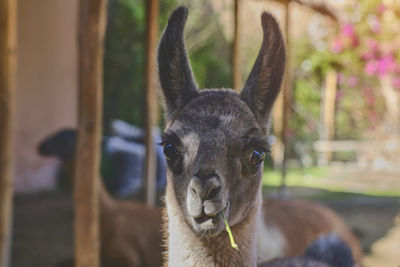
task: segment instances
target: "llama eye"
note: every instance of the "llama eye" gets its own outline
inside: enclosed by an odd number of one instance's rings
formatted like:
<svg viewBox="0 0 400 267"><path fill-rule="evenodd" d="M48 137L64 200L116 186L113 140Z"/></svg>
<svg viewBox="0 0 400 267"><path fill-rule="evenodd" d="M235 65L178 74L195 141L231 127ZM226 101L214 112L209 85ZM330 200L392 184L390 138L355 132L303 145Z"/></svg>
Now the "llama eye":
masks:
<svg viewBox="0 0 400 267"><path fill-rule="evenodd" d="M180 174L182 172L183 164L182 155L174 145L170 143L163 143L164 149L164 154L167 160L167 163L172 172L176 174Z"/></svg>
<svg viewBox="0 0 400 267"><path fill-rule="evenodd" d="M251 154L249 158L249 163L250 163L255 166L256 166L260 165L263 161L265 157L265 153L260 151L254 150Z"/></svg>
<svg viewBox="0 0 400 267"><path fill-rule="evenodd" d="M168 161L175 161L179 156L178 150L175 147L175 146L170 143L166 143L165 145L164 143L164 150L163 150L166 157Z"/></svg>

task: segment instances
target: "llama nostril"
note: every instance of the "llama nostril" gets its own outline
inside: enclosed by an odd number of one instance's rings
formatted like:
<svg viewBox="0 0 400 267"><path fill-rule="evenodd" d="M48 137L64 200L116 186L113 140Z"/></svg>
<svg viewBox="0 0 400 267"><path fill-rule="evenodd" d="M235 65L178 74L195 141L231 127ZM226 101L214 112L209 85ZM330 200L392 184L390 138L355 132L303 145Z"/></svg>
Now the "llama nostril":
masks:
<svg viewBox="0 0 400 267"><path fill-rule="evenodd" d="M219 186L210 190L207 198L209 199L213 199L214 198L218 195L221 190L221 186Z"/></svg>
<svg viewBox="0 0 400 267"><path fill-rule="evenodd" d="M191 186L191 190L193 194L197 195L197 194L196 190L192 187Z"/></svg>
<svg viewBox="0 0 400 267"><path fill-rule="evenodd" d="M213 177L206 179L200 179L197 177L193 177L190 182L189 186L188 191L193 197L197 197L202 201L212 199L216 197L217 197L221 190L221 182L219 178L217 177Z"/></svg>

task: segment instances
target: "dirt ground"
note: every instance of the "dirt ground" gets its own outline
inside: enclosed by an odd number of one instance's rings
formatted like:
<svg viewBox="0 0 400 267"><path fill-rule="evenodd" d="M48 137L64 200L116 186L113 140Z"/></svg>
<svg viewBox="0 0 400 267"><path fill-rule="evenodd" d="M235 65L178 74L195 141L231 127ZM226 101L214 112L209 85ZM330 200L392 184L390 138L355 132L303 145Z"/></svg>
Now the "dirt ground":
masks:
<svg viewBox="0 0 400 267"><path fill-rule="evenodd" d="M37 195L16 196L15 201L14 230L14 237L12 251L12 261L14 267L53 267L73 257L73 210L71 197L66 193L45 193ZM397 262L400 243L399 234L399 226L394 227L394 220L400 206L400 199L391 197L374 197L355 194L340 194L327 191L305 188L289 188L290 196L317 200L333 208L348 222L360 239L367 255L372 253L371 257L367 257L365 263L366 267L398 267L400 260ZM392 243L385 242L385 238L390 239ZM393 250L390 254L387 250Z"/></svg>
<svg viewBox="0 0 400 267"><path fill-rule="evenodd" d="M17 267L52 267L64 260L72 258L73 252L73 203L71 197L67 194L59 193L61 194L47 194L20 196L15 197L14 204L14 219L13 232L14 236L12 246L12 266Z"/></svg>

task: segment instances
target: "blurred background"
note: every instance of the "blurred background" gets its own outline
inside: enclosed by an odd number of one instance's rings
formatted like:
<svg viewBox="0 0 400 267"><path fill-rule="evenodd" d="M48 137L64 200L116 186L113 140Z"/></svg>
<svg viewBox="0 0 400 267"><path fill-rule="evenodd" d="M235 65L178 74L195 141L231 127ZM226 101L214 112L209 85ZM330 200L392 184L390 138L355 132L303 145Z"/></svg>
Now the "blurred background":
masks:
<svg viewBox="0 0 400 267"><path fill-rule="evenodd" d="M398 266L400 262L400 234L398 214L400 205L400 2L396 0L338 0L290 1L289 5L281 4L288 1L249 0L241 2L238 47L240 66L237 87L244 83L257 55L261 41L260 13L265 10L272 12L280 22L287 41L289 60L285 93L278 102L273 115L270 159L266 161L263 182L265 195L316 200L333 208L347 221L361 240L365 253L365 266ZM52 266L73 255L72 233L73 209L67 159L73 158L77 123L78 91L77 58L78 0L18 0L18 48L16 106L14 134L15 146L15 171L14 232L12 252L13 266ZM142 201L144 186L142 171L144 154L143 141L145 90L145 0L108 0L104 63L104 83L102 165L102 177L107 188L116 197ZM181 4L186 5L190 13L185 33L186 43L194 73L200 88L234 88L232 64L235 16L233 0L161 0L160 5L159 28L161 33L172 10ZM165 185L165 164L161 149L155 148L157 152L157 190L160 196ZM158 120L159 129L155 129L153 135L156 143L164 123L160 106ZM39 146L56 135L59 139L55 143L58 150L49 145L45 148Z"/></svg>

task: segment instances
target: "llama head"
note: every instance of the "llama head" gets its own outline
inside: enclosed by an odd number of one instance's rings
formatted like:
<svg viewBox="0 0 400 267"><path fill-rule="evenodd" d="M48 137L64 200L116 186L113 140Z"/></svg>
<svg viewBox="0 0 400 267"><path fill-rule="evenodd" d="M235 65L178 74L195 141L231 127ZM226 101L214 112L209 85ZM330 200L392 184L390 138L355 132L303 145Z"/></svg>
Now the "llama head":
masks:
<svg viewBox="0 0 400 267"><path fill-rule="evenodd" d="M62 160L72 159L75 153L76 142L77 138L77 134L76 130L70 129L63 129L47 137L42 141L39 144L37 148L40 155L45 156L53 156L57 157Z"/></svg>
<svg viewBox="0 0 400 267"><path fill-rule="evenodd" d="M279 92L285 67L285 49L283 39L277 22L269 13L263 13L261 19L264 33L262 46L251 73L240 94L228 89L205 89L199 91L193 76L185 47L183 33L188 13L186 7L179 7L172 13L159 45L158 60L160 81L166 105L167 123L162 142L169 167L168 176L169 190L173 190L173 194L181 215L194 232L203 237L217 236L224 228L224 223L221 215L222 211L232 227L240 223L254 207L260 187L264 155L268 151L267 134L268 118L273 104Z"/></svg>

